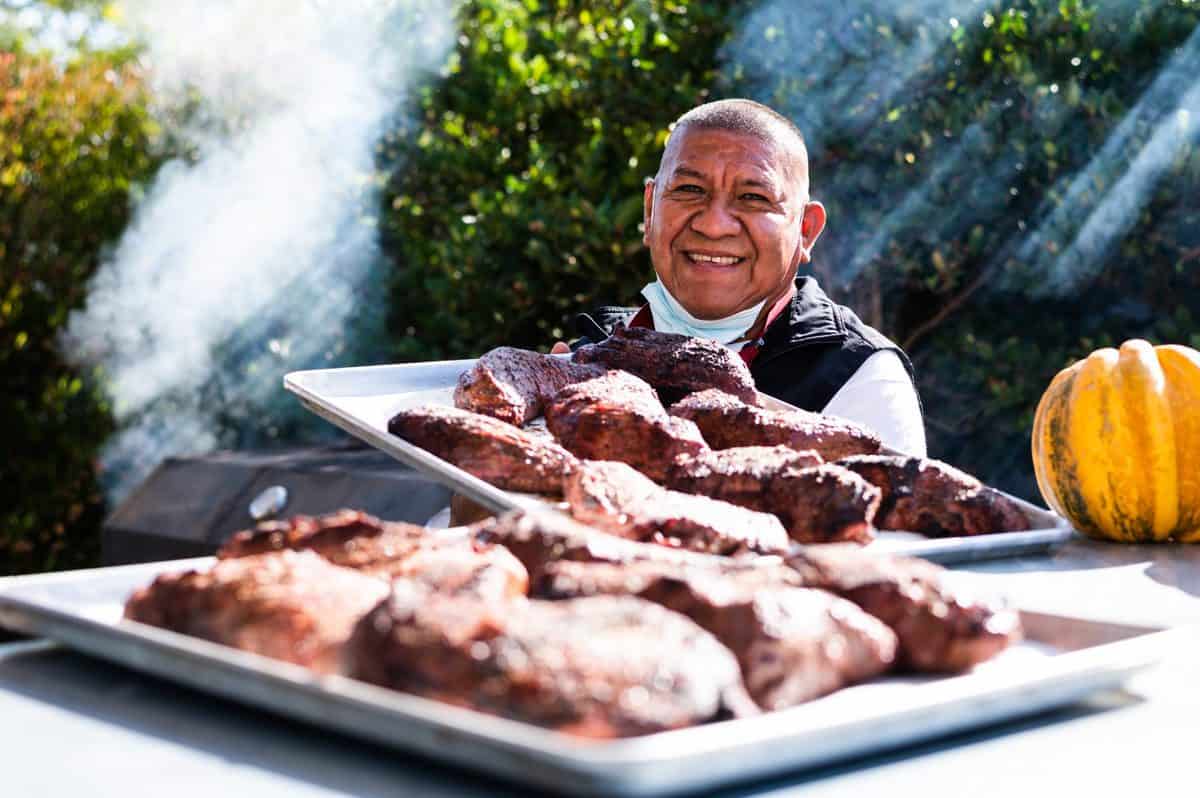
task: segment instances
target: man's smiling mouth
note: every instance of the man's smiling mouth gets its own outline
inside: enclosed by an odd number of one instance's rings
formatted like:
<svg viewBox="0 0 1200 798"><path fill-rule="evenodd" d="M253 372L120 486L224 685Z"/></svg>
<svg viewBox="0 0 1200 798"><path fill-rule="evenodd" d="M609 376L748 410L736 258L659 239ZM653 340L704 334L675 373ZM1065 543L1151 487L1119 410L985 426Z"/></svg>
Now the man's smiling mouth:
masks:
<svg viewBox="0 0 1200 798"><path fill-rule="evenodd" d="M745 260L745 258L737 256L713 254L690 251L685 251L684 255L693 263L701 265L730 266L735 265Z"/></svg>

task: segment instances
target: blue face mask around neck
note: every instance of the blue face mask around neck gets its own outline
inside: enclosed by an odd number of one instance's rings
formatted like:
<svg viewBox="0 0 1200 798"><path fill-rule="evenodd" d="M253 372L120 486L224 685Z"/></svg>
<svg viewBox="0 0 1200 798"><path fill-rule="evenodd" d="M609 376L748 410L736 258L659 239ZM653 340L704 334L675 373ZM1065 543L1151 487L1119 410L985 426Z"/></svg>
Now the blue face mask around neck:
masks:
<svg viewBox="0 0 1200 798"><path fill-rule="evenodd" d="M656 330L714 340L735 351L740 350L746 342L732 343L753 326L765 303L765 299L749 308L719 319L705 320L694 317L673 297L659 279L643 288L642 295L648 302L653 318Z"/></svg>

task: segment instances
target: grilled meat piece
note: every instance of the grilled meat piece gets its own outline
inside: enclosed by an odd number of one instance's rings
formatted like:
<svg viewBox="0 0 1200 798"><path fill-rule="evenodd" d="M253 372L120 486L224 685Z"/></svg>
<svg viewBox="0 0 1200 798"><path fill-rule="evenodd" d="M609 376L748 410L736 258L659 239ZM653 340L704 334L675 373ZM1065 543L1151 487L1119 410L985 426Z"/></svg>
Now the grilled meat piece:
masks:
<svg viewBox="0 0 1200 798"><path fill-rule="evenodd" d="M557 602L517 601L498 610L476 601L427 594L399 584L395 592L360 622L347 648L350 673L365 681L591 738L615 738L667 730L757 712L742 686L735 659L718 641L686 618L639 599L627 597L599 597Z"/></svg>
<svg viewBox="0 0 1200 798"><path fill-rule="evenodd" d="M494 600L502 600L527 593L528 575L523 565L505 548L477 541L465 530L434 530L399 522L384 522L359 511L343 510L323 517L296 516L285 520L262 523L255 529L238 533L218 551L218 558L226 559L282 550L310 550L335 564L389 580L396 578L411 579L446 593L467 593Z"/></svg>
<svg viewBox="0 0 1200 798"><path fill-rule="evenodd" d="M648 561L683 567L703 568L733 574L749 571L771 570L773 581L783 580L789 584L800 584L799 577L776 557L733 558L707 554L626 539L585 526L556 512L530 512L512 511L471 526L470 530L475 539L484 544L497 544L513 553L528 571L531 586L537 583L551 563L561 561L598 562L620 564Z"/></svg>
<svg viewBox="0 0 1200 798"><path fill-rule="evenodd" d="M261 522L252 529L237 532L218 550L217 557L224 559L287 550L297 551L311 549L338 565L355 568L369 568L376 562L375 549L360 548L360 543L386 536L391 547L405 551L415 549L426 536L427 529L403 523L386 524L379 519L364 512L347 509L321 516L296 515L286 519Z"/></svg>
<svg viewBox="0 0 1200 798"><path fill-rule="evenodd" d="M572 598L595 595L634 595L686 615L728 647L737 657L747 689L763 710L781 709L824 695L841 687L875 677L888 668L895 657L896 636L889 628L848 601L823 591L781 585L769 569L746 570L733 574L648 561L620 565L600 563L559 562L548 565L538 593L548 598Z"/></svg>
<svg viewBox="0 0 1200 798"><path fill-rule="evenodd" d="M800 574L781 562L765 564L709 555L677 561L649 557L620 562L573 560L556 560L545 563L537 580L531 583L530 596L534 598L554 599L573 598L596 595L630 595L639 596L687 614L681 607L667 601L669 592L685 587L710 604L726 604L761 592L803 588Z"/></svg>
<svg viewBox="0 0 1200 798"><path fill-rule="evenodd" d="M605 370L601 367L574 363L565 359L510 347L500 347L483 354L473 367L460 376L454 395L455 407L489 416L519 426L541 414L543 405L567 384L598 376Z"/></svg>
<svg viewBox="0 0 1200 798"><path fill-rule="evenodd" d="M554 495L561 494L562 479L576 464L576 458L557 444L496 419L456 408L429 405L400 411L388 422L388 431L502 489Z"/></svg>
<svg viewBox="0 0 1200 798"><path fill-rule="evenodd" d="M671 400L695 392L715 387L752 405L758 401L754 382L748 367L739 356L715 341L656 331L645 328L626 328L619 325L610 337L600 342L582 346L574 352L572 360L577 363L590 363L630 372L643 379Z"/></svg>
<svg viewBox="0 0 1200 798"><path fill-rule="evenodd" d="M570 385L561 390L544 410L547 426L563 446L577 457L595 460L608 460L628 463L657 481L663 481L670 462L676 455L694 453L708 449L696 427L690 422L668 415L654 391L646 382L626 372L611 371L600 377Z"/></svg>
<svg viewBox="0 0 1200 798"><path fill-rule="evenodd" d="M220 560L210 570L161 575L148 587L135 592L125 605L126 618L308 667L320 673L338 673L341 649L357 622L388 594L387 584L378 578L334 565L313 552L284 551Z"/></svg>
<svg viewBox="0 0 1200 798"><path fill-rule="evenodd" d="M512 553L501 547L485 547L462 540L454 544L424 547L400 561L390 574L393 579L403 579L423 585L440 594L449 595L467 595L492 603L501 604L515 598L524 596L528 590L528 572Z"/></svg>
<svg viewBox="0 0 1200 798"><path fill-rule="evenodd" d="M875 523L879 528L911 531L933 537L958 536L1029 530L1028 518L1015 503L971 476L940 461L924 458L901 456L874 455L850 457L840 460L838 464L859 474L882 491L882 501Z"/></svg>
<svg viewBox="0 0 1200 798"><path fill-rule="evenodd" d="M783 446L771 447L740 447L680 456L672 464L664 484L671 489L721 500L757 511L771 513L780 519L792 539L800 542L869 541L874 537L872 524L879 502L880 491L852 472L834 465L820 464L820 457L812 452L798 452Z"/></svg>
<svg viewBox="0 0 1200 798"><path fill-rule="evenodd" d="M806 586L824 589L848 599L889 626L899 639L899 662L921 672L958 672L993 657L1021 635L1018 614L991 600L981 599L955 588L946 581L944 568L923 560L876 554L845 543L804 547L786 558Z"/></svg>
<svg viewBox="0 0 1200 798"><path fill-rule="evenodd" d="M585 461L564 481L564 494L573 518L617 536L714 554L733 554L751 552L762 554L783 553L788 547L787 533L776 517L705 497L686 494L662 488L624 463Z"/></svg>
<svg viewBox="0 0 1200 798"><path fill-rule="evenodd" d="M881 444L877 435L867 428L848 420L801 410L777 411L750 406L736 397L717 390L707 390L687 397L669 408L670 414L693 421L699 428L704 439L711 448L718 449L747 446L770 446L783 445L800 451L813 450L827 461L860 454L878 453Z"/></svg>
<svg viewBox="0 0 1200 798"><path fill-rule="evenodd" d="M824 464L823 458L813 450L801 451L785 446L754 446L736 447L719 450L709 449L694 455L680 456L672 466L670 473L671 479L703 474L718 475L733 484L726 489L733 493L751 493L760 491L764 483L783 470L807 469Z"/></svg>

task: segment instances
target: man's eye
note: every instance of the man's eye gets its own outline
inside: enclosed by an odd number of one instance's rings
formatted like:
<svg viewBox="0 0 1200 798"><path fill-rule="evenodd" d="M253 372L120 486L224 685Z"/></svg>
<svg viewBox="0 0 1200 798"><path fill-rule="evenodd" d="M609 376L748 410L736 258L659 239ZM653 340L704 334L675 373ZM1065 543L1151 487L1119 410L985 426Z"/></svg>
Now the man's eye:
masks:
<svg viewBox="0 0 1200 798"><path fill-rule="evenodd" d="M699 186L694 184L681 184L683 185L676 186L674 190L678 192L693 193L702 193L703 189Z"/></svg>
<svg viewBox="0 0 1200 798"><path fill-rule="evenodd" d="M765 202L769 201L768 198L763 195L756 193L744 193L741 199L757 202Z"/></svg>

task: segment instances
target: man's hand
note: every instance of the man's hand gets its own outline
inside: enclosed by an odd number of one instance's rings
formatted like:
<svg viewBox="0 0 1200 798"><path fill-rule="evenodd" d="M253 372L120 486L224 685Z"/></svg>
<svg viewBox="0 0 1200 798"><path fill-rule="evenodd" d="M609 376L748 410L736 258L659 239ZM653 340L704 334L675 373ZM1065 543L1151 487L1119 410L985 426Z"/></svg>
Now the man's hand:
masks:
<svg viewBox="0 0 1200 798"><path fill-rule="evenodd" d="M551 354L567 354L571 352L569 345L563 341L559 341L554 343L550 351Z"/></svg>

